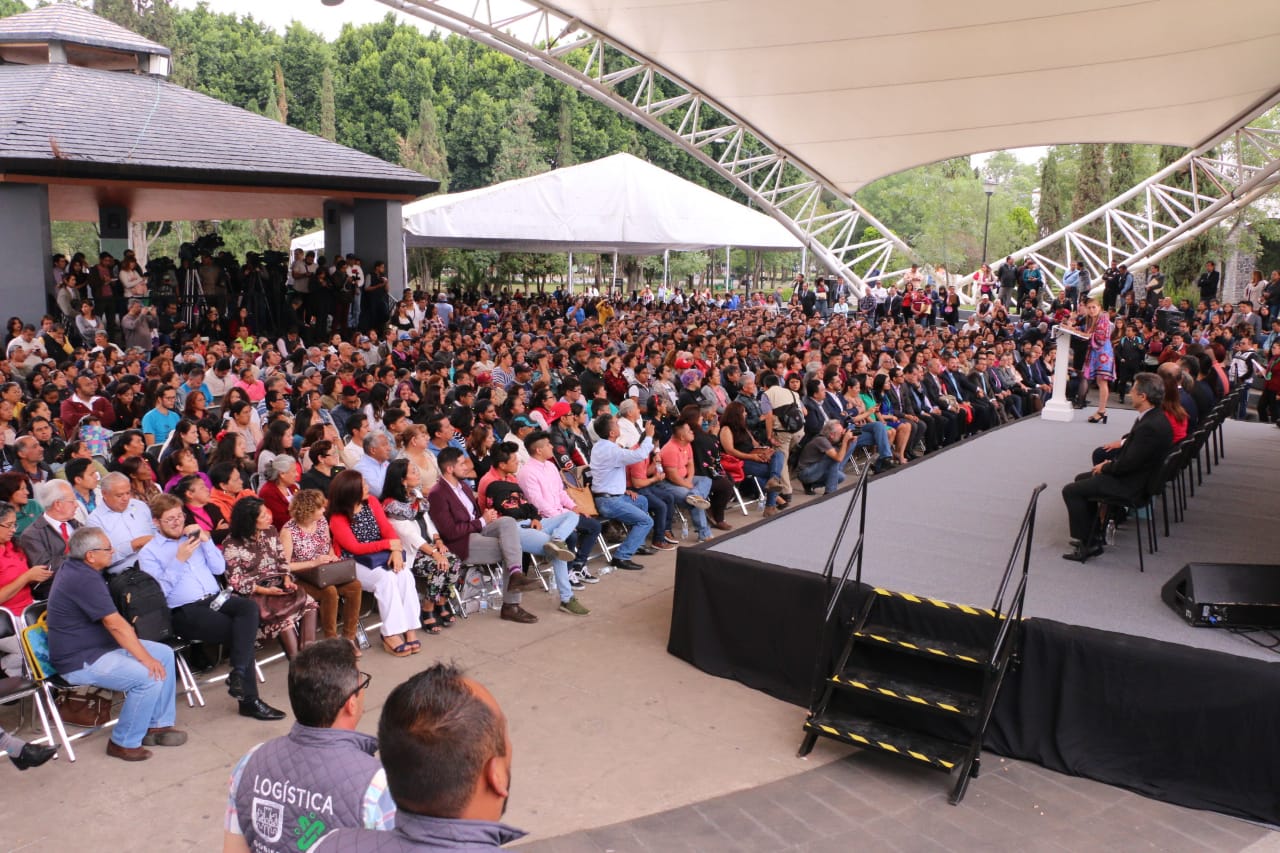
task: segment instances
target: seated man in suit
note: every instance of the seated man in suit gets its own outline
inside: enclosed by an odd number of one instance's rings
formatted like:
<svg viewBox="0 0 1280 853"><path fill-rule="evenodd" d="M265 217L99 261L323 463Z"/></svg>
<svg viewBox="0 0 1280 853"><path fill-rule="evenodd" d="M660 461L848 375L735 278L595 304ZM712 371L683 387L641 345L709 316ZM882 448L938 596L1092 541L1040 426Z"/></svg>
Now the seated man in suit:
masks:
<svg viewBox="0 0 1280 853"><path fill-rule="evenodd" d="M540 586L537 582L523 573L519 527L513 518L501 516L493 508L481 511L478 500L464 480L476 480L474 463L462 450L449 446L440 451L437 461L440 469L440 479L428 494L429 513L448 549L466 564L501 563L505 570L503 601L500 616L504 620L525 624L535 623L538 617L521 607L522 591Z"/></svg>
<svg viewBox="0 0 1280 853"><path fill-rule="evenodd" d="M55 479L35 486L34 500L45 509L44 514L28 526L19 538L19 544L31 565L44 565L56 573L68 554L70 536L82 525L74 519L78 505L72 485L64 480ZM32 592L36 599L47 599L53 580L49 580L35 585Z"/></svg>
<svg viewBox="0 0 1280 853"><path fill-rule="evenodd" d="M1082 474L1063 488L1063 497L1068 513L1073 550L1062 557L1082 563L1103 551L1098 520L1098 500L1108 498L1139 499L1151 478L1172 446L1172 429L1161 408L1164 397L1164 382L1155 373L1144 372L1135 376L1132 394L1139 416L1132 429L1124 439L1114 458L1097 463L1090 472Z"/></svg>

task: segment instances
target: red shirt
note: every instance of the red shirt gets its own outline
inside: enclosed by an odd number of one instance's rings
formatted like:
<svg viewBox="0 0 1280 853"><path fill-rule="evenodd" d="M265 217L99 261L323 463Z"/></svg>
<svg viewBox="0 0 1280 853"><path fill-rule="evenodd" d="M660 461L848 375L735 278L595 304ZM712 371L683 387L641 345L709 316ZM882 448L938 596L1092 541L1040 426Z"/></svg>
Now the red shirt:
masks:
<svg viewBox="0 0 1280 853"><path fill-rule="evenodd" d="M30 568L26 557L13 539L0 547L0 586L5 586L13 582ZM34 602L29 585L23 585L6 601L0 603L5 608L14 614L20 616L25 608Z"/></svg>

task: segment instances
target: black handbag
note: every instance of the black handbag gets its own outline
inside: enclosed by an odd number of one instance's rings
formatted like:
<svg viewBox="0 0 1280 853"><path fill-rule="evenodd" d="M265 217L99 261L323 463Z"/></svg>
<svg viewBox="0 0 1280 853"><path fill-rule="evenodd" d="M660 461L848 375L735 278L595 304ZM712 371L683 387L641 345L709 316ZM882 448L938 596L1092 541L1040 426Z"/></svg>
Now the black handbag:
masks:
<svg viewBox="0 0 1280 853"><path fill-rule="evenodd" d="M361 565L371 569L386 567L390 560L391 554L390 550L381 550L367 554L353 554L352 559Z"/></svg>

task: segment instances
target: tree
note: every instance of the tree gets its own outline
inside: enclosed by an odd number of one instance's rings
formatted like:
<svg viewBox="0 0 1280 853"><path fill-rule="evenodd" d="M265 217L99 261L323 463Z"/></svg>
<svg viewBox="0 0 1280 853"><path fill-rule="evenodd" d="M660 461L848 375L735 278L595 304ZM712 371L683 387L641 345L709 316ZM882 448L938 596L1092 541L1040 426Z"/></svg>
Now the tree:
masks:
<svg viewBox="0 0 1280 853"><path fill-rule="evenodd" d="M328 74L328 88L329 106L332 111L333 86L332 73L333 58L331 48L322 36L308 29L301 22L295 21L288 28L281 43L277 61L283 72L283 81L277 84L283 90L287 82L289 105L287 120L290 125L312 133L324 135L322 118L324 106L325 88L324 78Z"/></svg>
<svg viewBox="0 0 1280 853"><path fill-rule="evenodd" d="M533 91L526 91L526 97L512 103L509 119L501 134L499 146L494 158L490 182L496 183L543 173L550 168L533 132L533 124L537 114L533 101Z"/></svg>
<svg viewBox="0 0 1280 853"><path fill-rule="evenodd" d="M1055 149L1050 149L1046 154L1042 164L1040 178L1040 199L1037 224L1038 236L1042 238L1058 231L1066 224L1064 215L1065 199L1059 179L1058 158Z"/></svg>
<svg viewBox="0 0 1280 853"><path fill-rule="evenodd" d="M444 143L438 131L438 117L429 90L421 98L418 111L418 122L408 135L399 139L400 164L441 182L439 192L447 192L449 180L448 158Z"/></svg>
<svg viewBox="0 0 1280 853"><path fill-rule="evenodd" d="M0 0L0 18L28 11L30 8L21 0Z"/></svg>
<svg viewBox="0 0 1280 853"><path fill-rule="evenodd" d="M1109 196L1114 198L1133 188L1138 182L1134 158L1134 145L1116 143L1108 146ZM1122 209L1129 211L1135 211L1142 201L1139 197L1126 202Z"/></svg>
<svg viewBox="0 0 1280 853"><path fill-rule="evenodd" d="M1106 199L1107 180L1105 156L1106 145L1096 144L1080 145L1079 167L1075 190L1072 200L1071 220L1077 220L1101 206ZM1096 239L1102 239L1105 232L1100 223L1094 222L1084 227L1084 233Z"/></svg>
<svg viewBox="0 0 1280 853"><path fill-rule="evenodd" d="M327 67L322 71L320 101L319 124L319 135L331 141L336 141L336 115L333 74L331 69Z"/></svg>

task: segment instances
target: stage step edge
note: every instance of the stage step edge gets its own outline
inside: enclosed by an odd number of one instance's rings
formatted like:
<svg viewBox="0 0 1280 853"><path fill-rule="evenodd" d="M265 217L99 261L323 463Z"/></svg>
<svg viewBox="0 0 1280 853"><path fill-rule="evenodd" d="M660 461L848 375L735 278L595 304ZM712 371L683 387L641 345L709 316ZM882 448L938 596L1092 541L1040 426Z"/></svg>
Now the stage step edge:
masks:
<svg viewBox="0 0 1280 853"><path fill-rule="evenodd" d="M893 678L885 674L866 669L850 667L829 679L831 684L841 689L905 704L919 708L926 708L965 718L977 717L981 701L979 696L933 687L919 682Z"/></svg>
<svg viewBox="0 0 1280 853"><path fill-rule="evenodd" d="M898 651L932 659L947 660L974 667L988 667L987 653L984 649L896 630L877 625L867 625L860 631L854 632L854 636L860 640L891 648Z"/></svg>
<svg viewBox="0 0 1280 853"><path fill-rule="evenodd" d="M964 614L1002 620L1007 617L990 609L976 607L918 595L910 593L882 588L874 588L874 593L880 596L899 599L912 604L930 605L940 609L956 611Z"/></svg>
<svg viewBox="0 0 1280 853"><path fill-rule="evenodd" d="M806 720L805 731L857 747L884 752L921 763L949 773L965 760L969 748L965 745L902 729L883 722L841 715L828 714Z"/></svg>

